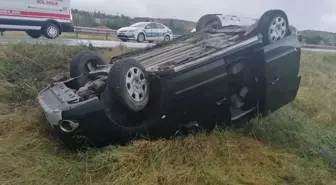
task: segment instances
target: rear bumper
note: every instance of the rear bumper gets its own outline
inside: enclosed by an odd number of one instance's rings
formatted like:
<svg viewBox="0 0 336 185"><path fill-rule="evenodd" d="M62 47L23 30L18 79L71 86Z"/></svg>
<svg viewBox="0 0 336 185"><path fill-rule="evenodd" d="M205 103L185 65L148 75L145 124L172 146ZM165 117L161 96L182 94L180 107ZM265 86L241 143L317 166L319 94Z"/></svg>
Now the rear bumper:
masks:
<svg viewBox="0 0 336 185"><path fill-rule="evenodd" d="M77 148L87 144L99 147L120 140L119 131L113 122L105 114L102 103L98 98L94 98L78 103L68 103L74 96L69 88L63 86L65 83L57 83L61 85L49 85L40 92L37 98L44 115L45 121L51 132L57 137L69 148ZM61 124L65 121L75 123L72 131L67 130L65 131ZM86 142L91 141L87 143L83 143L83 138Z"/></svg>
<svg viewBox="0 0 336 185"><path fill-rule="evenodd" d="M37 98L40 105L42 109L44 115L46 119L52 128L53 128L58 125L58 124L62 119L62 110L59 108L54 108L53 104L58 104L60 103L50 90L49 90L51 86L49 85L40 92Z"/></svg>

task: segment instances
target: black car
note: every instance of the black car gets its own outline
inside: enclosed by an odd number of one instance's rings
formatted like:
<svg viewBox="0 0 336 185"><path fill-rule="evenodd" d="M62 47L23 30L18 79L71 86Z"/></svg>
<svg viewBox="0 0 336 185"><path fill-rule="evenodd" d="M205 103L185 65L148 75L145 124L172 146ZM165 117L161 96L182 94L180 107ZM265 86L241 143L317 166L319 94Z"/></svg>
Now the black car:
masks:
<svg viewBox="0 0 336 185"><path fill-rule="evenodd" d="M195 32L180 37L174 40L114 57L107 65L98 53L91 51L84 51L74 55L70 65L70 78L57 81L49 85L39 93L38 99L49 125L64 144L70 148L77 148L88 144L97 148L111 144L124 144L133 139L140 138L169 138L177 134L200 130L210 131L217 126L233 124L240 119L260 114L265 116L269 113L275 111L295 99L299 86L301 78L299 74L301 51L295 28L289 25L286 14L280 10L271 10L263 14L256 23L250 26L227 25L223 26L213 26L213 18L199 21ZM275 34L277 38L272 38Z"/></svg>

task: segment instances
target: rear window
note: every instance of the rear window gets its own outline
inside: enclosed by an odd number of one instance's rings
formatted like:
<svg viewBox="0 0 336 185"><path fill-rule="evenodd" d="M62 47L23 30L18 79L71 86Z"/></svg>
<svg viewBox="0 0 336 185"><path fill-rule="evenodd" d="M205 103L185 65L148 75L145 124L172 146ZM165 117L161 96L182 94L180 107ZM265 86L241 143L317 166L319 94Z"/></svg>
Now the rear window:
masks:
<svg viewBox="0 0 336 185"><path fill-rule="evenodd" d="M131 27L144 27L149 23L136 23L130 26Z"/></svg>

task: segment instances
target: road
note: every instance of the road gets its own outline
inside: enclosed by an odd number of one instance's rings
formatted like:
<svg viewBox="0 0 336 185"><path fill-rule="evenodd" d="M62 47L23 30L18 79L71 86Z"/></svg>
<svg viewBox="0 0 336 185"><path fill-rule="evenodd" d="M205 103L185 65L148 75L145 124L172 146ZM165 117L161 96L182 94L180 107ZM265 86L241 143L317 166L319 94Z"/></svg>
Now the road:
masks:
<svg viewBox="0 0 336 185"><path fill-rule="evenodd" d="M302 48L302 50L309 51L322 52L326 52L335 53L336 51L336 50L332 49L325 49L311 48Z"/></svg>
<svg viewBox="0 0 336 185"><path fill-rule="evenodd" d="M145 43L129 42L110 41L102 40L94 40L74 39L59 39L51 40L43 38L38 39L26 38L23 37L21 38L14 37L10 38L1 38L0 36L0 44L17 43L24 42L32 44L40 43L43 44L56 44L73 45L71 46L80 45L88 45L91 43L94 47L101 48L108 48L117 47L121 45L132 48L144 48L148 46L152 46L156 44ZM302 49L307 51L328 52L332 52L332 53L336 52L336 50L334 49L329 49L309 48L304 48Z"/></svg>

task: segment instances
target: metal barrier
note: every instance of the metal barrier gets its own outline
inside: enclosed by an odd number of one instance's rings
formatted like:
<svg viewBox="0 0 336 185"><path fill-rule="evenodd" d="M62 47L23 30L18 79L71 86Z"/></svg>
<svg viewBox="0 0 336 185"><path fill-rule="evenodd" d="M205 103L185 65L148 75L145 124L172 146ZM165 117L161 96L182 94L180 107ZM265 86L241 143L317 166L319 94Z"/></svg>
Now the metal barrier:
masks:
<svg viewBox="0 0 336 185"><path fill-rule="evenodd" d="M74 26L74 31L76 34L76 38L79 39L79 34L82 33L98 34L102 34L106 36L106 40L108 40L108 36L111 35L116 35L117 31L118 30L106 29L99 29L95 28L85 27Z"/></svg>
<svg viewBox="0 0 336 185"><path fill-rule="evenodd" d="M74 26L74 32L76 35L76 39L79 39L79 34L83 33L84 35L85 33L92 34L98 34L105 35L105 39L108 40L108 37L111 36L116 36L117 32L117 30L109 29L101 29L97 28L87 27ZM0 32L0 36L4 36L4 34L2 33L6 32L1 30ZM180 36L182 35L174 35L174 39Z"/></svg>
<svg viewBox="0 0 336 185"><path fill-rule="evenodd" d="M79 34L82 33L99 34L105 35L106 40L108 40L108 36L116 36L117 32L117 30L109 29L101 29L88 27L84 27L74 26L75 30L74 30L76 34L76 38L79 39ZM174 38L176 38L182 35L174 35Z"/></svg>

